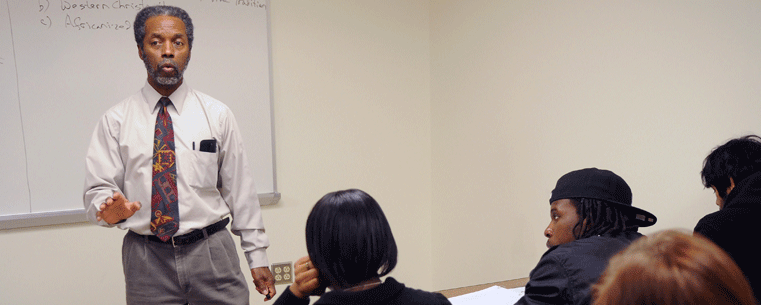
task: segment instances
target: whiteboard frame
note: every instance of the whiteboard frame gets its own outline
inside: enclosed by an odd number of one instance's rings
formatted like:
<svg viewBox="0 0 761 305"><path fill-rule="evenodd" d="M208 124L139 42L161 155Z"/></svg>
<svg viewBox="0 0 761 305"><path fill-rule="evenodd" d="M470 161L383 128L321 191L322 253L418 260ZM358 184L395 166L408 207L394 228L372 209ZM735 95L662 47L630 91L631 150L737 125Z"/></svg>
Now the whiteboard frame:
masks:
<svg viewBox="0 0 761 305"><path fill-rule="evenodd" d="M45 212L38 212L0 216L0 230L4 230L53 225L88 222L84 208L79 209ZM279 201L281 194L277 192L270 193L258 194L259 201L261 206L274 205Z"/></svg>

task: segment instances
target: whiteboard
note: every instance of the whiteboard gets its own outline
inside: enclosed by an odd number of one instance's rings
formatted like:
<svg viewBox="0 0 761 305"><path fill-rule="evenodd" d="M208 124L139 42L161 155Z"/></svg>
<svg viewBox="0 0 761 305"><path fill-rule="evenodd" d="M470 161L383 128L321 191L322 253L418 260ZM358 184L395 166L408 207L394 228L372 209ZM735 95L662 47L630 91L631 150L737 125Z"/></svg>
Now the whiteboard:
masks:
<svg viewBox="0 0 761 305"><path fill-rule="evenodd" d="M272 111L272 95L269 32L269 1L239 0L165 0L0 0L0 120L2 153L0 157L0 229L71 222L86 221L83 208L84 160L90 138L96 123L107 109L140 89L146 81L145 67L139 58L132 25L136 13L145 6L160 4L180 6L188 12L195 27L191 58L183 79L188 85L227 104L236 116L254 173L256 186L262 205L275 204L280 196L276 189Z"/></svg>

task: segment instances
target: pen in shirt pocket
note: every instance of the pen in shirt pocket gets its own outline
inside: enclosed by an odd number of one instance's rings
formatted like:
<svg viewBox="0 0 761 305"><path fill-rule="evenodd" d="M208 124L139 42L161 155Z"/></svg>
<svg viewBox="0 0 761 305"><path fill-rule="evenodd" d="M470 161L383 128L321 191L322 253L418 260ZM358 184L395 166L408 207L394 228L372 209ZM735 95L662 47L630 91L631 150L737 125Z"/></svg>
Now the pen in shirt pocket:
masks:
<svg viewBox="0 0 761 305"><path fill-rule="evenodd" d="M192 150L195 150L195 143L193 140L192 145Z"/></svg>

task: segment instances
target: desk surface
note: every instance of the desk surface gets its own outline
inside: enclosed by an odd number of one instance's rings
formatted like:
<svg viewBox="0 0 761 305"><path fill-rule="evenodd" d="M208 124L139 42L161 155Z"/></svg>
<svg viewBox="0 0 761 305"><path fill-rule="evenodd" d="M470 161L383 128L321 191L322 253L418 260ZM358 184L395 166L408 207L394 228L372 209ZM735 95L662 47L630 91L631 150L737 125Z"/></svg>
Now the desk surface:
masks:
<svg viewBox="0 0 761 305"><path fill-rule="evenodd" d="M449 298L466 294L474 292L488 288L492 286L500 286L506 288L512 288L523 287L528 282L529 278L519 278L521 279L516 279L498 282L477 285L450 289L439 291L438 292Z"/></svg>

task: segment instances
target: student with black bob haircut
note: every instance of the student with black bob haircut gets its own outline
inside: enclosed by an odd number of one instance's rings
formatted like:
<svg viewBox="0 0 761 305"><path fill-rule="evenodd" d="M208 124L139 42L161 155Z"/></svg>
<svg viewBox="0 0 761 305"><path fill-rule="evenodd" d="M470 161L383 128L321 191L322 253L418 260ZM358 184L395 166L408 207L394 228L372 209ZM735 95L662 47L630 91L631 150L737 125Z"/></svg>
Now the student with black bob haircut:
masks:
<svg viewBox="0 0 761 305"><path fill-rule="evenodd" d="M754 135L749 135L733 139L717 147L705 158L701 174L704 187L713 189L719 210L709 214L700 219L693 231L707 238L727 252L740 268L750 284L757 298L761 297L761 262L758 258L758 251L752 249L752 245L756 243L752 233L757 232L758 215L761 214L761 137Z"/></svg>
<svg viewBox="0 0 761 305"><path fill-rule="evenodd" d="M298 259L294 265L295 280L276 301L275 305L309 304L309 296L322 293L326 287L331 289L325 293L313 304L451 304L442 294L408 288L391 277L386 277L385 282L380 279L393 270L397 262L397 247L389 224L380 206L369 194L357 189L350 189L326 194L316 203L307 219L306 230L306 243L309 256Z"/></svg>
<svg viewBox="0 0 761 305"><path fill-rule="evenodd" d="M321 281L332 283L337 287L348 287L368 279L372 279L387 275L397 265L397 247L390 227L378 203L368 194L359 190L349 190L332 193L325 196L315 205L307 220L306 229L307 250L312 261L321 271Z"/></svg>
<svg viewBox="0 0 761 305"><path fill-rule="evenodd" d="M518 300L517 305L541 304L572 304L576 305L591 304L590 286L594 284L605 269L609 258L642 236L637 232L638 228L653 225L657 220L653 214L632 206L632 192L628 185L621 177L610 171L593 168L586 168L567 173L558 180L549 200L551 221L544 232L548 249L531 272L529 281L526 286L524 296Z"/></svg>

